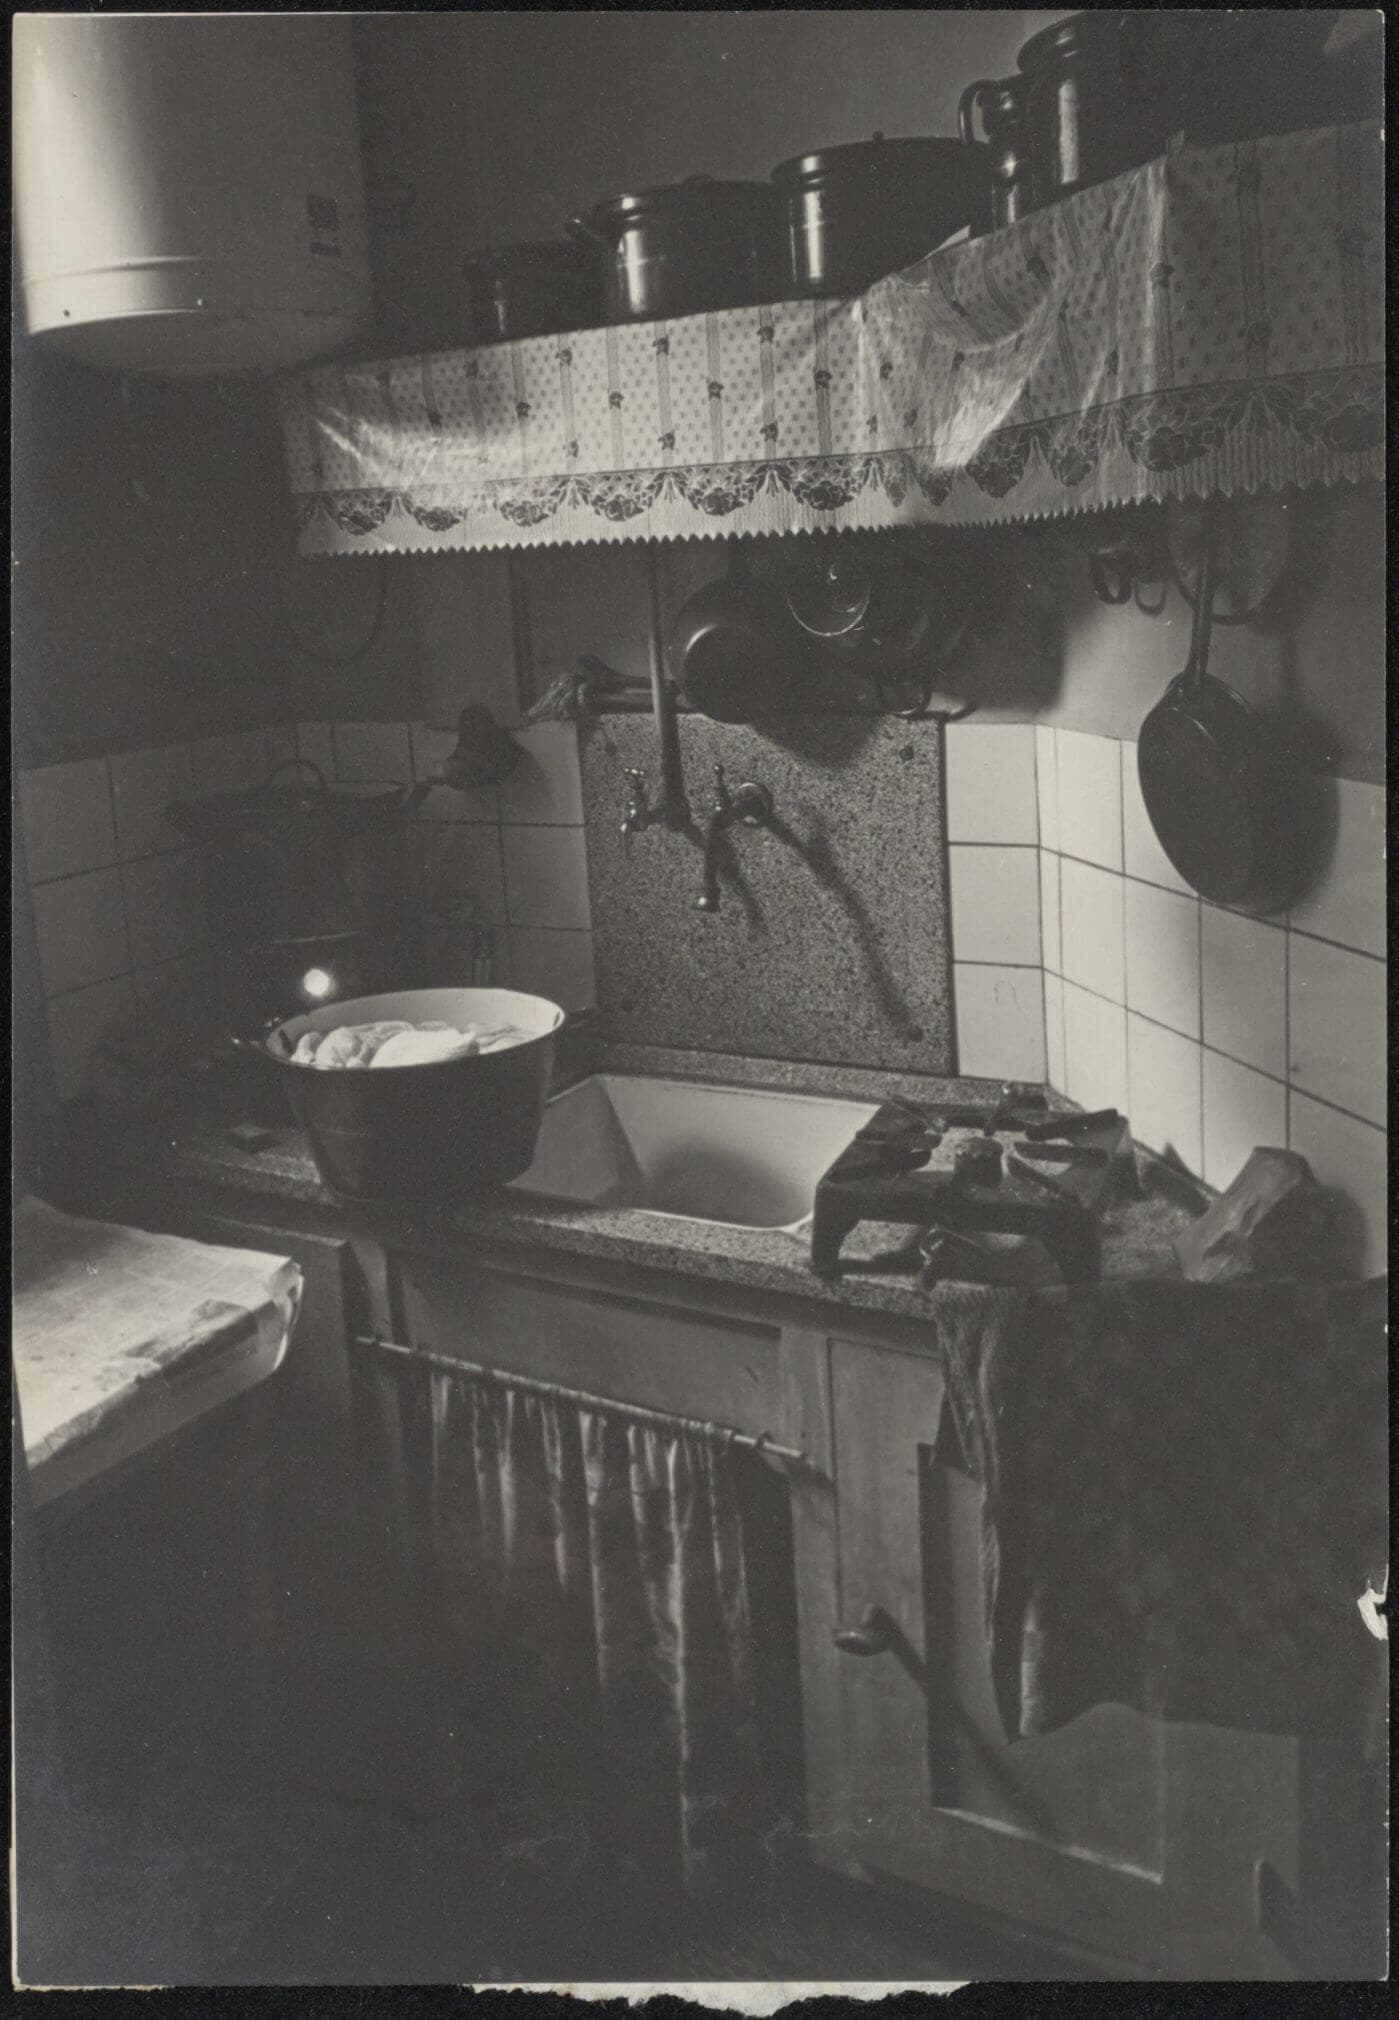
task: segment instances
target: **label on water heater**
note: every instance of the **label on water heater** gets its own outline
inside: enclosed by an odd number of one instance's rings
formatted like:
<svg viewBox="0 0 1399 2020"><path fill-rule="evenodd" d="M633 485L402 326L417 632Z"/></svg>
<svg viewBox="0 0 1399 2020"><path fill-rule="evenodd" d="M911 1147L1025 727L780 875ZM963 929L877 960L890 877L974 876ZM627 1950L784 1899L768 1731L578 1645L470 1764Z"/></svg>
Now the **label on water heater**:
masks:
<svg viewBox="0 0 1399 2020"><path fill-rule="evenodd" d="M339 205L335 198L308 194L306 198L306 207L309 236L308 248L311 254L326 257L339 258L341 254Z"/></svg>

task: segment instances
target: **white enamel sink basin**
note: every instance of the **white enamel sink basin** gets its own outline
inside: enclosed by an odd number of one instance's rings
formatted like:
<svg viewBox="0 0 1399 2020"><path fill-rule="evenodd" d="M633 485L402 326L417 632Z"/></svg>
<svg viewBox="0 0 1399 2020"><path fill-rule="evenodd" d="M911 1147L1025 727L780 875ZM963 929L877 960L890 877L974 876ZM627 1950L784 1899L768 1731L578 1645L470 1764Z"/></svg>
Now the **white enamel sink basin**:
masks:
<svg viewBox="0 0 1399 2020"><path fill-rule="evenodd" d="M509 1189L552 1199L631 1208L704 1223L797 1232L811 1211L816 1182L877 1108L873 1103L627 1075L599 1074L582 1080L547 1103L533 1164Z"/></svg>

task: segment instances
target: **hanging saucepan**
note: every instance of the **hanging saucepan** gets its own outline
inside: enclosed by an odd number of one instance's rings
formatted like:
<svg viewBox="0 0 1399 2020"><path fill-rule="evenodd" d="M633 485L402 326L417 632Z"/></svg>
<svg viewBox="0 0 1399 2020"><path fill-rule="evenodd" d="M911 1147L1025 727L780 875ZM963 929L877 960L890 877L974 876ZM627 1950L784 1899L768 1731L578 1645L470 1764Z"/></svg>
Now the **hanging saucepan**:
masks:
<svg viewBox="0 0 1399 2020"><path fill-rule="evenodd" d="M1215 582L1215 555L1209 515L1203 529L1190 650L1185 668L1143 722L1138 739L1138 773L1145 806L1163 850L1180 876L1205 898L1224 904L1252 903L1276 908L1294 894L1304 858L1300 837L1289 832L1298 807L1288 755L1274 726L1260 718L1233 689L1206 673Z"/></svg>
<svg viewBox="0 0 1399 2020"><path fill-rule="evenodd" d="M779 595L766 584L751 580L744 543L736 539L730 543L728 576L701 588L683 606L672 625L668 655L672 676L688 705L715 720L737 723L753 722L778 712L789 696L801 668L799 636Z"/></svg>

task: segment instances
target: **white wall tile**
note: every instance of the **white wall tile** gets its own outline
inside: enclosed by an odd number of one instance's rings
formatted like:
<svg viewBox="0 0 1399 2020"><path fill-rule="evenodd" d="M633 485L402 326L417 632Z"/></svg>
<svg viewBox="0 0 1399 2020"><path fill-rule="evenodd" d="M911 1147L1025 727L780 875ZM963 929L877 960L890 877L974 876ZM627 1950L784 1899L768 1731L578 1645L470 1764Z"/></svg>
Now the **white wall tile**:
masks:
<svg viewBox="0 0 1399 2020"><path fill-rule="evenodd" d="M172 802L191 802L196 796L193 768L188 747L182 744L118 754L109 760L118 852L121 861L167 852L187 846L187 838L166 819L166 810Z"/></svg>
<svg viewBox="0 0 1399 2020"><path fill-rule="evenodd" d="M1133 741L1122 745L1121 781L1124 841L1124 865L1128 875L1173 891L1189 893L1190 887L1171 865L1155 834L1142 797L1137 768L1137 746Z"/></svg>
<svg viewBox="0 0 1399 2020"><path fill-rule="evenodd" d="M1287 1147L1287 1091L1283 1084L1207 1049L1203 1059L1203 1178L1221 1191L1234 1181L1255 1147Z"/></svg>
<svg viewBox="0 0 1399 2020"><path fill-rule="evenodd" d="M596 1000L593 942L592 932L514 927L510 932L512 987L541 995L571 1011L592 1006Z"/></svg>
<svg viewBox="0 0 1399 2020"><path fill-rule="evenodd" d="M584 816L576 727L568 722L546 722L526 727L514 736L522 754L515 768L499 787L500 820L513 824L582 824Z"/></svg>
<svg viewBox="0 0 1399 2020"><path fill-rule="evenodd" d="M1386 1116L1387 1041L1387 972L1385 963L1295 933L1289 936L1289 1080L1303 1090L1383 1126Z"/></svg>
<svg viewBox="0 0 1399 2020"><path fill-rule="evenodd" d="M1336 780L1338 824L1333 854L1318 888L1291 910L1289 923L1296 928L1371 954L1382 955L1386 952L1385 793L1382 787L1349 780Z"/></svg>
<svg viewBox="0 0 1399 2020"><path fill-rule="evenodd" d="M47 1003L51 1059L60 1099L72 1100L91 1091L91 1050L110 1028L135 1013L131 980L124 976L81 988Z"/></svg>
<svg viewBox="0 0 1399 2020"><path fill-rule="evenodd" d="M1198 1040L1201 1027L1199 921L1199 901L1128 879L1125 884L1126 978L1127 1007Z"/></svg>
<svg viewBox="0 0 1399 2020"><path fill-rule="evenodd" d="M1118 872L1123 869L1121 751L1117 740L1061 729L1056 732L1060 847L1064 853Z"/></svg>
<svg viewBox="0 0 1399 2020"><path fill-rule="evenodd" d="M1046 1039L1046 1076L1050 1087L1061 1093L1066 1091L1064 984L1057 974L1046 972L1044 976L1045 1023Z"/></svg>
<svg viewBox="0 0 1399 2020"><path fill-rule="evenodd" d="M1201 909L1203 977L1203 1035L1206 1044L1280 1079L1286 1075L1286 937L1282 928L1205 904Z"/></svg>
<svg viewBox="0 0 1399 2020"><path fill-rule="evenodd" d="M1035 725L1035 738L1038 820L1040 847L1057 851L1060 846L1060 829L1058 807L1057 734L1053 726Z"/></svg>
<svg viewBox="0 0 1399 2020"><path fill-rule="evenodd" d="M1045 1036L1042 977L1036 969L972 965L954 962L954 978L958 1071L976 1077L1041 1081L1045 1078Z"/></svg>
<svg viewBox="0 0 1399 2020"><path fill-rule="evenodd" d="M1038 839L1035 728L1030 724L985 725L955 724L946 728L946 787L948 838L952 842L1034 844Z"/></svg>
<svg viewBox="0 0 1399 2020"><path fill-rule="evenodd" d="M1038 851L1028 847L953 844L949 851L949 865L953 955L956 960L1011 965L1037 965L1040 961Z"/></svg>
<svg viewBox="0 0 1399 2020"><path fill-rule="evenodd" d="M208 942L208 930L201 861L195 851L187 851L146 858L123 866L122 877L132 966L149 967L190 952Z"/></svg>
<svg viewBox="0 0 1399 2020"><path fill-rule="evenodd" d="M436 824L422 830L423 861L429 902L458 900L466 896L475 900L486 920L503 924L507 913L499 830L491 826L460 823Z"/></svg>
<svg viewBox="0 0 1399 2020"><path fill-rule="evenodd" d="M578 828L511 827L502 829L508 915L511 925L587 929L591 924L583 830Z"/></svg>
<svg viewBox="0 0 1399 2020"><path fill-rule="evenodd" d="M1062 974L1061 889L1061 858L1056 854L1042 848L1039 852L1041 936L1044 966L1047 972Z"/></svg>
<svg viewBox="0 0 1399 2020"><path fill-rule="evenodd" d="M1172 1153L1177 1161L1198 1177L1202 1169L1201 1047L1196 1042L1128 1012L1128 1109L1135 1138L1160 1154Z"/></svg>
<svg viewBox="0 0 1399 2020"><path fill-rule="evenodd" d="M28 875L32 883L111 865L116 859L116 843L106 761L100 758L28 770L19 777L20 810Z"/></svg>
<svg viewBox="0 0 1399 2020"><path fill-rule="evenodd" d="M45 994L52 995L122 974L129 968L120 872L113 867L38 886L32 893L35 922Z"/></svg>
<svg viewBox="0 0 1399 2020"><path fill-rule="evenodd" d="M495 823L499 818L498 790L493 786L460 790L442 785L429 793L418 808L418 818L433 821L470 821ZM458 741L456 730L439 730L422 723L410 725L412 756L415 780L421 782L440 777Z"/></svg>
<svg viewBox="0 0 1399 2020"><path fill-rule="evenodd" d="M329 722L301 722L296 727L297 755L317 766L328 784L334 783L336 776L333 725Z"/></svg>
<svg viewBox="0 0 1399 2020"><path fill-rule="evenodd" d="M196 796L202 797L247 790L265 783L268 771L267 740L260 729L236 734L199 740L190 746Z"/></svg>
<svg viewBox="0 0 1399 2020"><path fill-rule="evenodd" d="M1125 1002L1124 879L1066 856L1061 863L1062 954L1064 977L1119 1003Z"/></svg>
<svg viewBox="0 0 1399 2020"><path fill-rule="evenodd" d="M1345 1268L1365 1276L1382 1275L1388 1267L1387 1138L1385 1131L1336 1112L1294 1091L1289 1098L1289 1147L1305 1157L1316 1179L1333 1192L1335 1213L1334 1236L1340 1261Z"/></svg>
<svg viewBox="0 0 1399 2020"><path fill-rule="evenodd" d="M1111 1106L1128 1115L1128 1072L1125 1010L1064 981L1065 1041L1065 1093L1087 1109Z"/></svg>
<svg viewBox="0 0 1399 2020"><path fill-rule="evenodd" d="M412 761L408 725L402 722L335 722L334 733L337 778L345 782L384 781L410 783L413 777Z"/></svg>

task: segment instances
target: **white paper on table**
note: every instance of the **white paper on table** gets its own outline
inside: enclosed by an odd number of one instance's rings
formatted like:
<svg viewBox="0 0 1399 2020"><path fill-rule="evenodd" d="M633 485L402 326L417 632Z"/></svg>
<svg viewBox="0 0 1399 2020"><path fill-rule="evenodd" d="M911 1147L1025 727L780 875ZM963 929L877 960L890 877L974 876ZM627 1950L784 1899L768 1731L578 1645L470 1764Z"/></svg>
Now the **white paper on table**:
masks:
<svg viewBox="0 0 1399 2020"><path fill-rule="evenodd" d="M292 1260L263 1252L222 1247L68 1215L29 1197L16 1210L13 1231L13 1354L34 1502L40 1506L178 1431L191 1421L274 1373L284 1357L301 1296L302 1272Z"/></svg>

